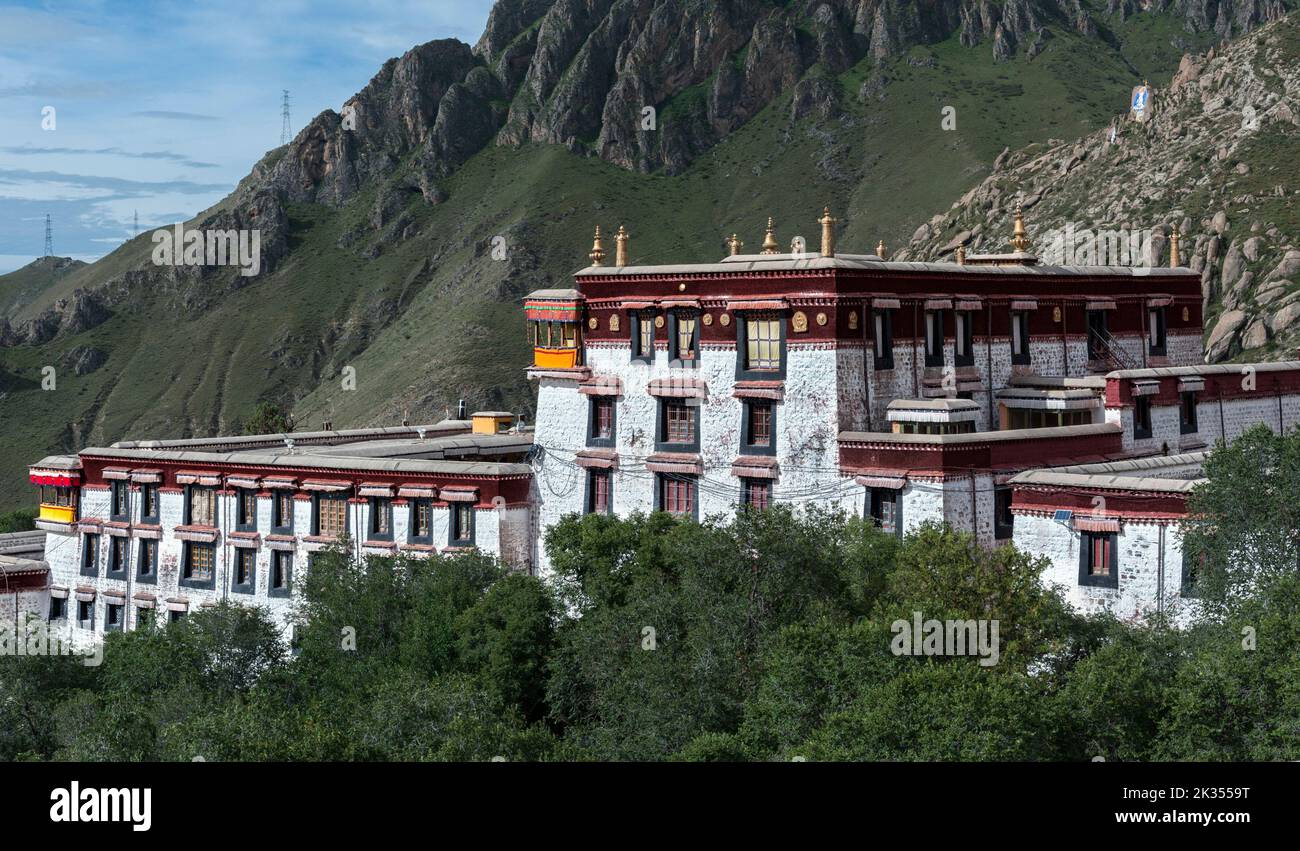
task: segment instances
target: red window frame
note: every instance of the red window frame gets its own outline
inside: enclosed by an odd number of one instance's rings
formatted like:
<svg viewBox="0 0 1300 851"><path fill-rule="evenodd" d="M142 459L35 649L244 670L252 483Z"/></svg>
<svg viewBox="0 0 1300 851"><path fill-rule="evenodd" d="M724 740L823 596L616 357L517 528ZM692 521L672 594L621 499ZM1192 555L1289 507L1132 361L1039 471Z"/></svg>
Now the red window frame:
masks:
<svg viewBox="0 0 1300 851"><path fill-rule="evenodd" d="M665 419L665 443L691 444L695 442L695 407L682 402L670 402L666 404Z"/></svg>
<svg viewBox="0 0 1300 851"><path fill-rule="evenodd" d="M695 479L667 476L661 480L661 509L677 516L693 515L696 497L695 489L696 485Z"/></svg>

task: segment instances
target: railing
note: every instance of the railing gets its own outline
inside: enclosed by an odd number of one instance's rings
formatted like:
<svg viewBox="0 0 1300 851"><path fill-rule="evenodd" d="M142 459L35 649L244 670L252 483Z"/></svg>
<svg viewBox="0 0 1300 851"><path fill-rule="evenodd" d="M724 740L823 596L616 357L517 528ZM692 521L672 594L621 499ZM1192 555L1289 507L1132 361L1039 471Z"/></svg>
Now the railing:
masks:
<svg viewBox="0 0 1300 851"><path fill-rule="evenodd" d="M1141 365L1133 362L1116 339L1108 331L1091 327L1088 340L1090 359L1093 354L1097 355L1097 359L1104 360L1109 366L1111 370L1139 369Z"/></svg>

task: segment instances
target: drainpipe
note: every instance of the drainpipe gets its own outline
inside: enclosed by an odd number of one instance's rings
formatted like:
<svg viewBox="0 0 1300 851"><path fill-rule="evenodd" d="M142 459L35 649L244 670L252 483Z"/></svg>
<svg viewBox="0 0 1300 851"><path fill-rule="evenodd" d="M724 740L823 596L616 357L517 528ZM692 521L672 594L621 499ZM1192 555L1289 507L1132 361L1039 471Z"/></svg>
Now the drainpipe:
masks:
<svg viewBox="0 0 1300 851"><path fill-rule="evenodd" d="M864 299L861 309L862 313L861 325L863 346L862 355L865 389L867 431L871 431L873 425L871 391L871 379L874 375L874 350L869 357L867 349L867 332L868 324L872 325L874 334L874 314L870 307L870 301ZM868 363L873 366L868 372Z"/></svg>
<svg viewBox="0 0 1300 851"><path fill-rule="evenodd" d="M128 529L128 539L126 590L126 598L124 602L121 628L123 632L129 631L132 602L132 591L134 570L130 566L134 564L139 557L138 547L135 547L135 559L132 558L132 545L136 539L130 535L132 504L130 497L130 481L128 478L128 511L127 515ZM143 488L140 492L141 508L140 515L143 519Z"/></svg>
<svg viewBox="0 0 1300 851"><path fill-rule="evenodd" d="M1166 524L1162 523L1159 526L1158 549L1157 594L1157 613L1163 613L1164 607L1165 563L1165 546Z"/></svg>
<svg viewBox="0 0 1300 851"><path fill-rule="evenodd" d="M1151 341L1150 334L1151 330L1150 326L1151 318L1150 313L1149 300L1144 298L1142 302L1143 308L1140 318L1142 321L1143 332L1140 336L1144 368L1149 367L1149 358Z"/></svg>
<svg viewBox="0 0 1300 851"><path fill-rule="evenodd" d="M919 388L918 359L919 319L917 302L914 300L913 330L914 334L913 341L913 367L914 391L914 398L921 398L921 393Z"/></svg>
<svg viewBox="0 0 1300 851"><path fill-rule="evenodd" d="M1060 306L1062 321L1062 327L1061 331L1063 354L1063 374L1066 378L1070 376L1068 361L1068 321L1067 302L1062 300Z"/></svg>
<svg viewBox="0 0 1300 851"><path fill-rule="evenodd" d="M221 535L223 544L222 549L221 593L222 602L228 602L229 583L228 558L230 545L229 538L226 528L227 512L218 512L218 528ZM221 478L222 483L221 496L225 499L230 499L228 479L228 474L223 474Z"/></svg>
<svg viewBox="0 0 1300 851"><path fill-rule="evenodd" d="M978 510L976 480L975 471L973 469L970 475L970 486L972 517L972 533L978 541Z"/></svg>
<svg viewBox="0 0 1300 851"><path fill-rule="evenodd" d="M989 431L1000 430L1000 422L995 424L994 391L994 378L992 372L992 359L991 355L992 341L992 305L990 301L987 308L986 329L986 356L988 380L987 397L987 404L989 421L988 426Z"/></svg>
<svg viewBox="0 0 1300 851"><path fill-rule="evenodd" d="M1222 387L1219 388L1218 403L1220 418L1220 438L1226 443L1227 441Z"/></svg>

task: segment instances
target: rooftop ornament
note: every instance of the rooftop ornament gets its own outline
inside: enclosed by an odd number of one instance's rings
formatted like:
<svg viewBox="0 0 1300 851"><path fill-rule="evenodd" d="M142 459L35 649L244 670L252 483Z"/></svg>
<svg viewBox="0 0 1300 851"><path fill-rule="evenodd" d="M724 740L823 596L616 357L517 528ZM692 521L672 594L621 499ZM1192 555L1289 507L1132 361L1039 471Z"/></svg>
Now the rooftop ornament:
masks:
<svg viewBox="0 0 1300 851"><path fill-rule="evenodd" d="M882 238L878 243L876 250L876 255L882 259L882 260L887 259L887 252L885 244Z"/></svg>
<svg viewBox="0 0 1300 851"><path fill-rule="evenodd" d="M623 225L620 225L619 229L616 235L616 251L615 266L622 267L628 265L628 244L629 235Z"/></svg>
<svg viewBox="0 0 1300 851"><path fill-rule="evenodd" d="M1013 235L1011 241L1011 245L1014 250L1019 253L1026 253L1030 247L1030 242L1025 227L1024 222L1022 205L1017 202L1015 217Z"/></svg>
<svg viewBox="0 0 1300 851"><path fill-rule="evenodd" d="M603 246L603 242L599 225L596 225L593 246L589 254L589 258L591 262L592 266L598 267L604 265L605 252Z"/></svg>
<svg viewBox="0 0 1300 851"><path fill-rule="evenodd" d="M817 220L821 227L821 243L820 256L829 258L834 256L834 225L837 220L830 215L828 206L824 207L823 216Z"/></svg>
<svg viewBox="0 0 1300 851"><path fill-rule="evenodd" d="M730 238L726 242L731 256L735 256L739 255L740 251L744 244L739 238L737 234L733 232Z"/></svg>
<svg viewBox="0 0 1300 851"><path fill-rule="evenodd" d="M775 255L781 253L775 236L773 219L769 216L765 237L760 255Z"/></svg>
<svg viewBox="0 0 1300 851"><path fill-rule="evenodd" d="M1181 265L1180 252L1179 248L1180 244L1180 234L1177 225L1174 225L1170 237L1170 268L1177 268Z"/></svg>

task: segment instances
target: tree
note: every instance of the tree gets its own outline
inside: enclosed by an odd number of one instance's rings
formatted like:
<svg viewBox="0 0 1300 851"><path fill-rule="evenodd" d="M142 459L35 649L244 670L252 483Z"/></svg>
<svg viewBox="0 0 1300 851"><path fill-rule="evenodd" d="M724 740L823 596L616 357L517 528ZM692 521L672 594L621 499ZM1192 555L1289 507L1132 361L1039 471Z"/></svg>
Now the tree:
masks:
<svg viewBox="0 0 1300 851"><path fill-rule="evenodd" d="M262 399L257 405L251 415L246 419L243 430L246 435L291 433L294 429L294 422L291 414L284 410L276 403Z"/></svg>

